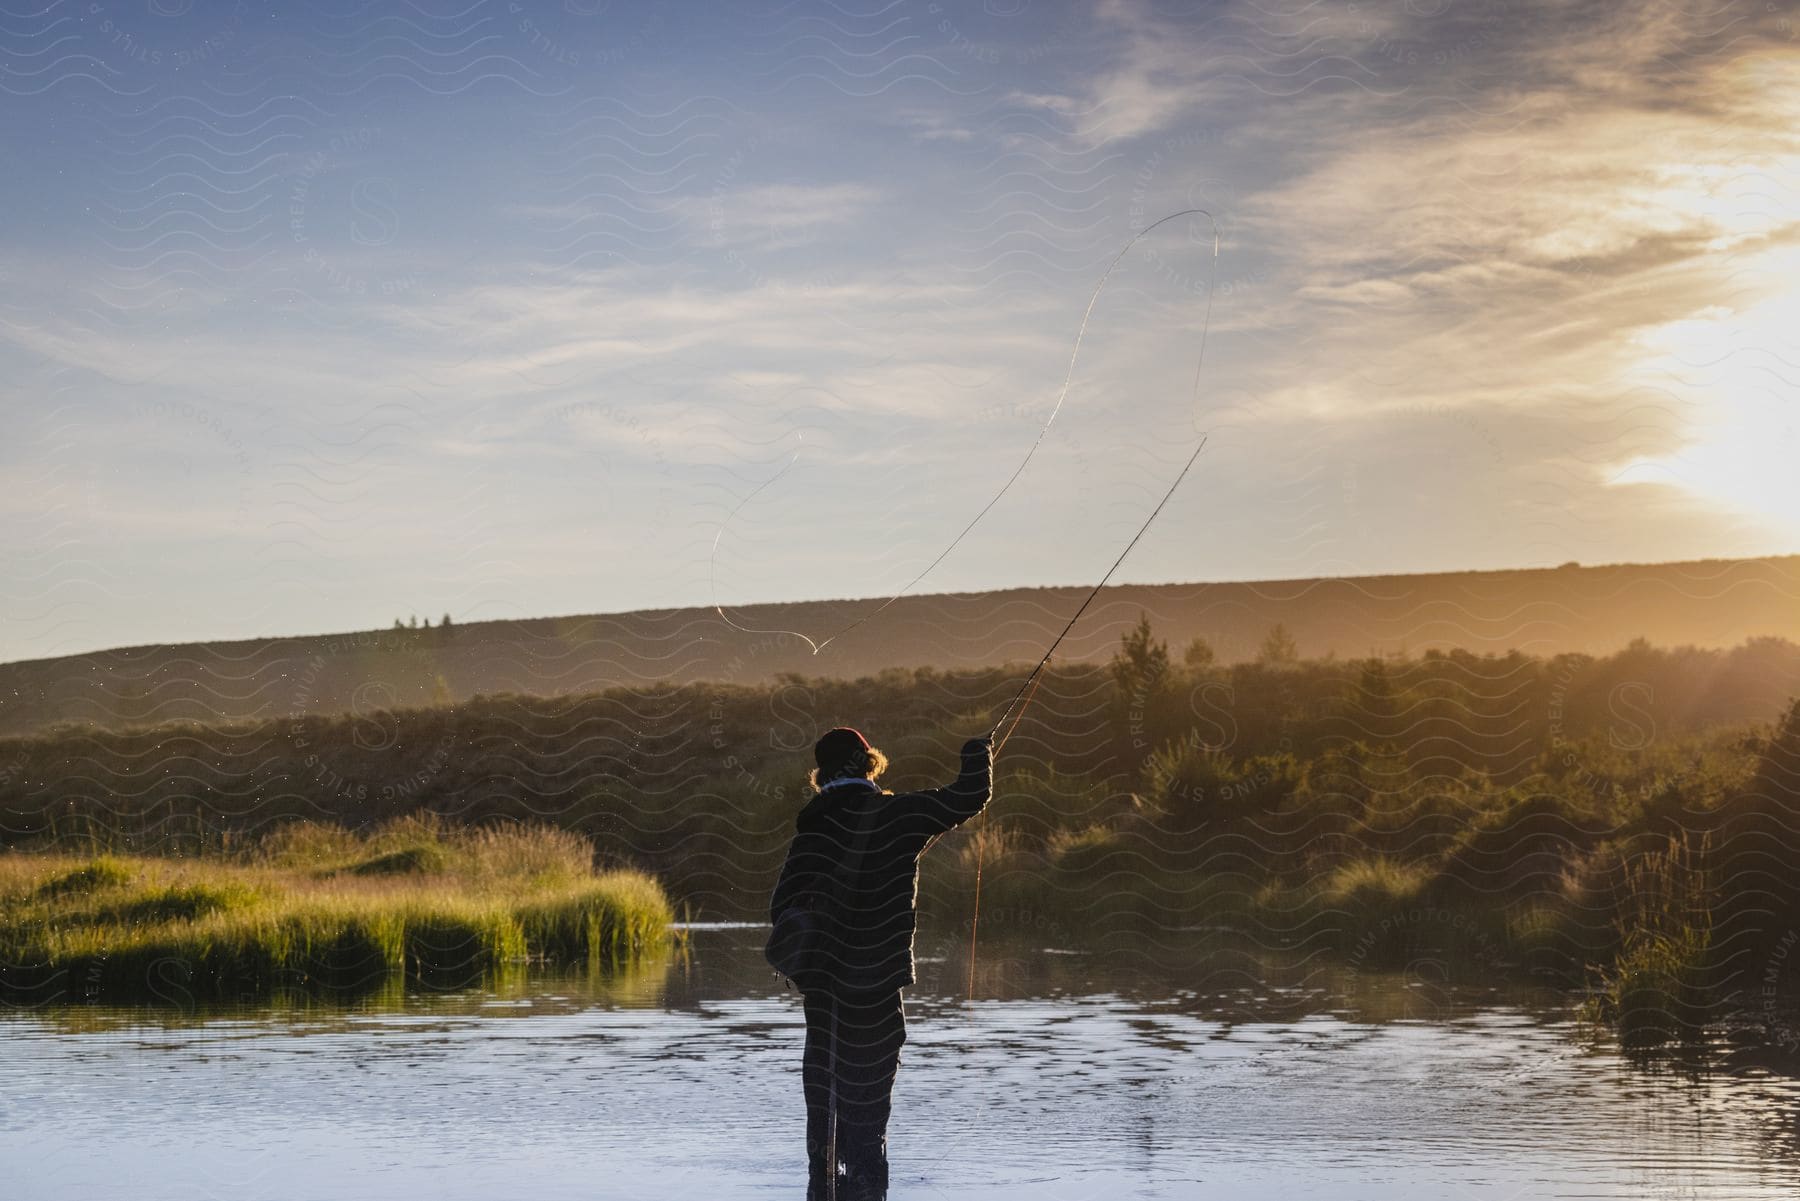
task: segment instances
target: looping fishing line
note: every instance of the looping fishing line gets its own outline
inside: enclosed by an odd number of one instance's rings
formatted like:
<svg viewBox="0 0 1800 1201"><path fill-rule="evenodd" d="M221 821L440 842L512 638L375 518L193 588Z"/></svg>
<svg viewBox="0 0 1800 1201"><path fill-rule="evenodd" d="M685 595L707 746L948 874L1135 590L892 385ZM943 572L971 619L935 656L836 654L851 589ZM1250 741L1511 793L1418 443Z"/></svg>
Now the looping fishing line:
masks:
<svg viewBox="0 0 1800 1201"><path fill-rule="evenodd" d="M1050 645L989 735L989 739L996 739L993 753L995 757L1023 719L1025 707L1034 693L1040 676L1063 639L1070 633L1079 619L1144 535L1173 496L1206 445L1207 437L1203 435L1200 441L1164 495L1105 574L1089 593ZM967 999L972 1001L975 993L979 919L985 840L977 835L975 875L968 960ZM1217 225L1213 221L1214 239L1212 266L1194 376L1193 393L1197 399L1215 291L1218 244ZM996 736L1016 710L1018 715L1004 737ZM1108 268L1108 275L1123 255L1122 251ZM1140 237L1163 222L1159 221L1138 235ZM1091 314L1094 300L1090 299L1089 310ZM1174 214L1165 221L1184 214ZM1085 332L1086 315L1081 332Z"/></svg>
<svg viewBox="0 0 1800 1201"><path fill-rule="evenodd" d="M734 622L717 601L715 569L718 546L728 525L749 502L787 473L798 460L800 450L774 475L746 496L728 515L716 533L709 558L709 583L716 612L727 625L743 633L791 635L806 643L814 656L835 640L867 622L906 595L947 558L1014 485L1036 454L1068 397L1082 344L1092 313L1116 267L1139 241L1161 226L1185 216L1204 215L1212 226L1212 253L1205 311L1196 366L1194 388L1196 396L1214 298L1219 251L1219 234L1216 221L1207 209L1191 208L1171 213L1143 228L1128 241L1108 264L1091 294L1073 342L1065 376L1052 411L1019 464L999 490L936 558L895 594L819 642L794 629L751 629ZM1047 653L1005 713L1009 717L1050 657ZM1191 458L1175 481L1177 487L1193 462ZM1126 549L1126 554L1142 535L1142 529ZM1063 638L1061 634L1050 647L1052 653ZM1076 616L1087 607L1086 601Z"/></svg>
<svg viewBox="0 0 1800 1201"><path fill-rule="evenodd" d="M787 463L771 477L744 497L721 524L716 533L709 557L709 589L714 599L714 606L722 620L735 629L749 634L791 634L807 642L815 656L821 647L799 631L780 629L758 630L740 625L733 621L717 603L716 592L716 558L720 540L731 521L749 502L784 476L797 462L803 449L803 433L796 432L801 443Z"/></svg>

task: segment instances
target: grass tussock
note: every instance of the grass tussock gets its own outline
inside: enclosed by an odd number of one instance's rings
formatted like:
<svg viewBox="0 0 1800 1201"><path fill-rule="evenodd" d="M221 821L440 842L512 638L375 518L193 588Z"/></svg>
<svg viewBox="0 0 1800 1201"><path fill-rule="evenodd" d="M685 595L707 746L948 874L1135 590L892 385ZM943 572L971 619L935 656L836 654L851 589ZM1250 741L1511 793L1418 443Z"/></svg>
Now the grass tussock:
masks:
<svg viewBox="0 0 1800 1201"><path fill-rule="evenodd" d="M340 827L310 822L288 823L246 850L239 858L273 868L300 869L324 876L349 875L370 877L429 876L468 880L525 881L542 885L575 882L592 874L596 855L591 841L577 832L544 824L512 823L479 827L453 826L434 814L424 813L399 818L361 837Z"/></svg>
<svg viewBox="0 0 1800 1201"><path fill-rule="evenodd" d="M1380 856L1347 861L1331 871L1321 884L1321 893L1326 900L1351 906L1371 908L1392 908L1407 905L1416 900L1434 877L1429 865L1403 862Z"/></svg>
<svg viewBox="0 0 1800 1201"><path fill-rule="evenodd" d="M359 994L399 977L433 985L462 986L535 960L623 963L667 943L673 914L664 892L652 878L632 871L594 872L592 847L575 834L525 827L468 831L414 820L359 837L331 828L285 829L240 856L193 859L101 857L83 862L47 853L0 856L0 995L37 1000L102 999L156 1004L256 998L293 987Z"/></svg>
<svg viewBox="0 0 1800 1201"><path fill-rule="evenodd" d="M357 875L436 875L444 873L450 865L449 856L440 845L423 844L378 854L350 866L348 870Z"/></svg>
<svg viewBox="0 0 1800 1201"><path fill-rule="evenodd" d="M131 878L131 868L114 856L99 856L78 867L53 875L36 886L32 893L35 898L46 899L72 895L85 895L126 884Z"/></svg>
<svg viewBox="0 0 1800 1201"><path fill-rule="evenodd" d="M1711 1013L1713 998L1713 885L1705 863L1708 848L1703 838L1697 849L1686 835L1671 836L1664 847L1644 854L1626 868L1616 901L1615 916L1619 947L1611 964L1597 969L1597 988L1583 1006L1582 1015L1589 1022L1613 1026L1628 1047L1701 1038Z"/></svg>
<svg viewBox="0 0 1800 1201"><path fill-rule="evenodd" d="M1076 829L1062 829L1053 831L1047 841L1046 849L1051 862L1064 871L1079 873L1089 873L1098 870L1119 859L1121 839L1116 831L1101 825L1092 825Z"/></svg>
<svg viewBox="0 0 1800 1201"><path fill-rule="evenodd" d="M150 887L128 893L115 901L94 907L86 912L99 924L150 925L169 922L193 922L213 914L248 908L258 902L261 894L255 888L237 880L194 882Z"/></svg>

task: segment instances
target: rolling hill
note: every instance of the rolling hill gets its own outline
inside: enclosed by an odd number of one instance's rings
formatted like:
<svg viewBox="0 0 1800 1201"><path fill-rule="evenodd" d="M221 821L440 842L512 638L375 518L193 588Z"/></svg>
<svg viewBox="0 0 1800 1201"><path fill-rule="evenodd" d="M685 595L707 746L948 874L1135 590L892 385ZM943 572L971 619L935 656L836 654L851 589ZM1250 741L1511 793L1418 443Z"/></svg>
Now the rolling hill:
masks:
<svg viewBox="0 0 1800 1201"><path fill-rule="evenodd" d="M421 706L495 693L568 695L619 685L710 680L756 685L784 673L853 679L893 667L975 668L1036 659L1087 592L1072 586L903 597L814 656L794 629L818 640L876 609L880 600L833 600L747 607L730 613L739 630L705 607L131 648L0 665L0 734L23 734L61 721L112 727L181 719L249 719ZM1058 655L1063 660L1105 659L1142 611L1177 654L1195 637L1204 637L1224 663L1254 658L1271 626L1284 624L1304 657L1356 656L1460 648L1478 652L1610 653L1639 636L1663 646L1727 647L1764 634L1800 641L1800 555L1762 559L1248 582L1115 586L1099 596Z"/></svg>

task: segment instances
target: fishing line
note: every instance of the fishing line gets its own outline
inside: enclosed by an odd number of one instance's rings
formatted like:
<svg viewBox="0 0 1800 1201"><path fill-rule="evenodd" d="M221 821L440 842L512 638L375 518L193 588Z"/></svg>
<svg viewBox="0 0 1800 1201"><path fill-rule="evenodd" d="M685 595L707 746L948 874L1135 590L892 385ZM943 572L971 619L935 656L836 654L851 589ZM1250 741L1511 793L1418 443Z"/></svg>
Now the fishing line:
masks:
<svg viewBox="0 0 1800 1201"><path fill-rule="evenodd" d="M744 633L791 634L808 644L814 656L835 640L861 626L904 597L949 556L1013 486L1037 453L1067 399L1083 342L1092 313L1114 270L1139 241L1161 226L1183 217L1205 215L1212 227L1212 253L1199 355L1202 361L1210 322L1219 251L1219 235L1216 221L1206 209L1190 208L1166 215L1137 232L1110 261L1092 291L1073 342L1064 379L1051 412L1024 457L999 490L941 552L901 590L819 642L795 629L753 630L733 622L717 601L714 567L721 537L732 519L755 497L787 473L798 459L799 451L783 468L744 498L719 526L709 558L709 582L716 612L727 625ZM1198 390L1199 366L1197 362L1194 390Z"/></svg>
<svg viewBox="0 0 1800 1201"><path fill-rule="evenodd" d="M821 647L799 631L781 629L767 630L752 629L738 624L731 619L717 602L716 578L716 555L723 534L733 518L755 497L780 479L796 464L803 448L803 433L796 433L802 444L796 447L794 454L784 466L766 481L748 494L734 507L716 531L709 558L709 589L714 599L715 610L726 624L741 632L753 634L793 634L809 644L814 655Z"/></svg>
<svg viewBox="0 0 1800 1201"><path fill-rule="evenodd" d="M826 1152L827 1180L826 1201L837 1201L839 1108L838 1087L838 1045L839 1035L837 998L828 994L827 1000L831 1013L830 1055L828 1068L829 1078L829 1119Z"/></svg>

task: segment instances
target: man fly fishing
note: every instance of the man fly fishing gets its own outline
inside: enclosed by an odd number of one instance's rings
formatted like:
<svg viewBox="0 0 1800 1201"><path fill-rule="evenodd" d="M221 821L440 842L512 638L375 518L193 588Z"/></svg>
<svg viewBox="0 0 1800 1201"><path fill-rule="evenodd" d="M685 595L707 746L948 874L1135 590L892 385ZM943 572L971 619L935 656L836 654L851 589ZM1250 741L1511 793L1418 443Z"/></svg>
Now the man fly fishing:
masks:
<svg viewBox="0 0 1800 1201"><path fill-rule="evenodd" d="M1171 498L1207 443L1204 437L1156 508L1047 649L991 732L964 743L959 778L947 787L897 795L886 792L875 782L888 762L855 728L829 729L815 744L814 796L796 818L796 833L771 899L767 960L802 991L807 1025L803 1075L808 1117L809 1201L886 1197L887 1171L885 1133L905 1026L900 990L916 982L913 956L919 859L935 838L980 813L990 800L992 763L999 746L1015 731L1055 651ZM970 939L970 996L974 986L974 921ZM977 859L975 903L979 918L980 863ZM846 1190L838 1189L840 1163Z"/></svg>
<svg viewBox="0 0 1800 1201"><path fill-rule="evenodd" d="M814 797L804 806L771 902L770 962L802 991L807 1030L802 1069L807 1115L808 1201L858 1201L887 1196L886 1128L905 1029L902 989L915 983L914 943L919 860L933 839L980 813L991 798L993 734L970 739L962 747L960 774L950 786L903 794L886 793L876 782L888 760L856 730L840 726L825 733L815 745Z"/></svg>

